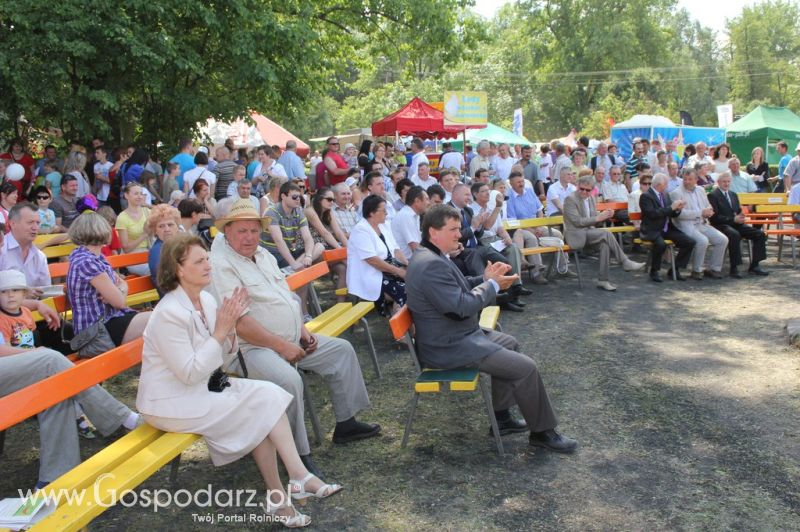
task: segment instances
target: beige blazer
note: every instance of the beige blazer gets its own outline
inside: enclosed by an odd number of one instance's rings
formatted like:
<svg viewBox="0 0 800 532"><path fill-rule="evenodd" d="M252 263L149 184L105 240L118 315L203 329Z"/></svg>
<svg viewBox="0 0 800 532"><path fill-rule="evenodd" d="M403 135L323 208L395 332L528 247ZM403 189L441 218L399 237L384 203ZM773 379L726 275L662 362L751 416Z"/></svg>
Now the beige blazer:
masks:
<svg viewBox="0 0 800 532"><path fill-rule="evenodd" d="M201 304L208 324L207 328L184 290L180 286L164 296L157 305L144 332L144 343L141 372L136 403L139 412L149 415L182 419L200 417L210 412L209 393L207 385L209 376L219 367L230 362L235 355L228 341L224 349L209 332L214 330L217 307L215 299L206 292L201 292Z"/></svg>
<svg viewBox="0 0 800 532"><path fill-rule="evenodd" d="M564 229L565 242L573 249L581 249L586 245L586 241L588 230L598 225L596 219L597 214L595 198L590 196L588 199L589 207L589 211L587 212L579 191L575 191L566 198L563 205Z"/></svg>

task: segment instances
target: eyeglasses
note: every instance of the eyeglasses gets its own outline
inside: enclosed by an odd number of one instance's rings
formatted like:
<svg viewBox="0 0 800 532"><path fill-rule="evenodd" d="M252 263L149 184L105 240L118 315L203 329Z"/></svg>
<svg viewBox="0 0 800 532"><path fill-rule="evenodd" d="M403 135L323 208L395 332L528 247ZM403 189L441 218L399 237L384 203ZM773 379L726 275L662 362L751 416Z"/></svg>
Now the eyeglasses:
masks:
<svg viewBox="0 0 800 532"><path fill-rule="evenodd" d="M37 195L37 199L40 200L45 200L50 199L50 196L48 195Z"/></svg>
<svg viewBox="0 0 800 532"><path fill-rule="evenodd" d="M302 197L299 195L291 195L290 198L291 199L296 201L300 199Z"/></svg>
<svg viewBox="0 0 800 532"><path fill-rule="evenodd" d="M592 190L594 189L590 188L579 187L579 190L585 192L592 192Z"/></svg>
<svg viewBox="0 0 800 532"><path fill-rule="evenodd" d="M334 198L332 197L323 197L322 200L327 201L334 201Z"/></svg>
<svg viewBox="0 0 800 532"><path fill-rule="evenodd" d="M640 182L640 186L650 186L651 184L651 182Z"/></svg>
<svg viewBox="0 0 800 532"><path fill-rule="evenodd" d="M328 145L332 146L336 145L337 146L340 144L337 142L333 143L328 143Z"/></svg>

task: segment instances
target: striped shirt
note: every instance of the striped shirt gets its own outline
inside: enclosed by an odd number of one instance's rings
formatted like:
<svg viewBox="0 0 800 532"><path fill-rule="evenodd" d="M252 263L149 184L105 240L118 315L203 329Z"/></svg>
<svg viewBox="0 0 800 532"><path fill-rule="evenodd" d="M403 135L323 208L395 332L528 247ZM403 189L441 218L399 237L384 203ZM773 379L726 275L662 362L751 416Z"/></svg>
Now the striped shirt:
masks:
<svg viewBox="0 0 800 532"><path fill-rule="evenodd" d="M334 205L333 212L342 231L349 236L353 228L361 218L360 214L354 207L350 206L342 208L337 205Z"/></svg>
<svg viewBox="0 0 800 532"><path fill-rule="evenodd" d="M113 269L103 256L94 255L85 247L81 246L73 251L69 257L69 267L67 275L67 293L73 313L73 327L76 334L102 319L104 323L113 318L122 316L131 309L117 309L110 305L103 303L97 290L91 285L91 281L105 272L113 282L116 278Z"/></svg>
<svg viewBox="0 0 800 532"><path fill-rule="evenodd" d="M266 210L265 215L271 218L270 225L279 227L282 233L283 239L290 251L294 251L304 249L304 243L299 231L304 227L308 227L308 223L303 211L300 207L287 214L283 211L282 205L279 202ZM277 246L269 232L262 232L261 245L276 256L280 256Z"/></svg>

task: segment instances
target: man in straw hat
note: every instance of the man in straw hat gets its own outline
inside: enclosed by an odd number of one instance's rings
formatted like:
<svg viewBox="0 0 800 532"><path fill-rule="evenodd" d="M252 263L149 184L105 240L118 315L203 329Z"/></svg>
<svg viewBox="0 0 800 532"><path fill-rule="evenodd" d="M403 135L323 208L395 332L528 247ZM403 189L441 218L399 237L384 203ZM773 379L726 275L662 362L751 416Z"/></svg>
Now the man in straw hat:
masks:
<svg viewBox="0 0 800 532"><path fill-rule="evenodd" d="M211 250L212 277L211 290L219 301L231 295L236 287L246 287L252 302L247 312L239 320L236 328L245 362L244 369L237 359L228 369L241 375L273 382L292 394L295 399L287 410L298 451L308 470L319 476L310 457L310 449L304 421L303 383L297 369L308 370L324 376L329 387L337 424L333 436L334 443L344 443L378 435L381 426L357 421L355 415L370 405L358 360L352 346L345 340L312 334L305 328L298 298L289 288L275 258L259 245L261 232L268 230L269 218L261 218L248 199L234 202L226 217L217 218L216 225L221 232L214 241Z"/></svg>

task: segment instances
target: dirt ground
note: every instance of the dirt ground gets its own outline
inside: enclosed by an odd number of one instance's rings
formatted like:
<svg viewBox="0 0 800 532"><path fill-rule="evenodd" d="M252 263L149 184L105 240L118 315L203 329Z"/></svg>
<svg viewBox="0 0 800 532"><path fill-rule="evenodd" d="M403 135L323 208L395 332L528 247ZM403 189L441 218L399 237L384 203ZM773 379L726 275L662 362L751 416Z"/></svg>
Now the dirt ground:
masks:
<svg viewBox="0 0 800 532"><path fill-rule="evenodd" d="M620 288L612 295L567 278L535 288L524 314L502 313L500 322L537 361L560 420L560 430L580 441L575 455L560 455L529 448L525 433L504 438L507 457L497 457L479 393L454 393L422 397L408 448L399 448L415 375L407 351L391 340L387 322L375 313L369 318L385 377L375 378L360 330L348 336L357 347L373 405L360 418L381 423L384 433L378 438L338 447L329 442L334 422L324 382L318 376L309 379L327 437L312 453L328 480L343 483L347 490L331 499L308 504L305 510L322 530L610 529L746 529L779 530L800 529L800 351L789 346L782 329L787 318L800 316L800 272L770 259L764 266L773 273L767 278L650 283L642 273L628 274L612 267L612 279ZM116 506L91 523L94 530L207 530L211 525L238 531L271 526L247 521L259 508L124 508ZM249 458L215 470L201 442L184 454L177 489L261 489L257 470ZM0 496L16 496L16 487L31 487L36 479L38 437L34 421L8 431L0 478ZM109 388L130 405L135 397L136 371L131 371L110 381ZM142 485L146 489L169 487L167 467ZM86 457L109 443L101 439L81 445ZM597 272L596 261L584 260L581 265L588 280ZM197 521L209 512L215 516L214 525ZM328 286L322 300L331 300Z"/></svg>

